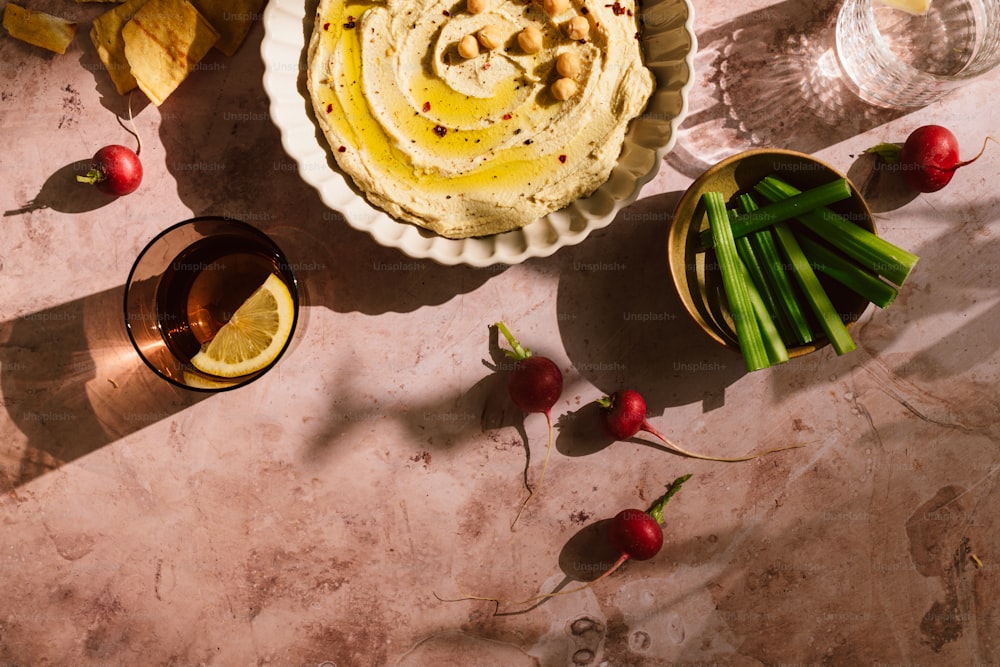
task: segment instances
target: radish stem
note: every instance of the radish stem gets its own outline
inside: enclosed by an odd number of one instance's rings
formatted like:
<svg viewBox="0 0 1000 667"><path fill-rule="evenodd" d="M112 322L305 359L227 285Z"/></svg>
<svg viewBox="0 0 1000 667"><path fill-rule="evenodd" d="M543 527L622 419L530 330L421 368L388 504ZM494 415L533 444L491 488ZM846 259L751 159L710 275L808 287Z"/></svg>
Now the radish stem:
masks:
<svg viewBox="0 0 1000 667"><path fill-rule="evenodd" d="M663 515L664 507L668 502L679 490L682 484L693 476L689 473L674 480L668 487L664 495L652 504L648 512L658 524L663 524Z"/></svg>
<svg viewBox="0 0 1000 667"><path fill-rule="evenodd" d="M511 351L506 351L507 356L516 360L522 360L531 356L532 352L528 349L523 347L513 335L508 328L502 321L498 321L495 325L504 336L510 345L512 349Z"/></svg>

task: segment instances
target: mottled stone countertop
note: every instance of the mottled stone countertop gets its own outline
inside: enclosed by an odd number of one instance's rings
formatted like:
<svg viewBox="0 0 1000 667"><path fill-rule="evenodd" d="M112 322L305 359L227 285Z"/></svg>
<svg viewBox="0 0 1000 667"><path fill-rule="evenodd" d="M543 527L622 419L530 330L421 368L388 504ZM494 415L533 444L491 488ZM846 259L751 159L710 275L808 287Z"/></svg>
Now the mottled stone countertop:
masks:
<svg viewBox="0 0 1000 667"><path fill-rule="evenodd" d="M887 113L854 100L831 71L830 32L837 3L694 0L699 51L689 113L674 150L636 203L579 245L513 267L446 267L385 249L326 209L281 147L261 83L260 22L232 59L213 53L163 106L136 105L146 176L140 192L109 202L73 183L74 169L101 145L130 141L114 117L126 114L87 38L88 21L106 6L40 0L26 4L81 20L81 33L62 57L0 37L0 666L198 665L366 666L1000 665L1000 535L997 531L1000 429L1000 204L996 145L939 193L903 198L860 152L932 121L952 127L969 156L1000 126L1000 78L992 75L940 102L911 113ZM849 175L869 193L881 234L922 257L897 301L888 310L869 309L854 329L859 349L839 358L829 348L776 369L746 374L739 358L702 335L684 313L668 278L664 245L674 204L696 174L723 155L762 145L811 152ZM176 390L141 365L121 325L121 294L132 260L151 237L170 223L210 212L243 218L273 234L299 268L307 303L291 350L269 374L243 389L210 396ZM517 600L591 577L609 558L597 533L620 508L645 505L677 476L691 472L694 476L668 506L665 547L654 560L629 564L596 587L505 615L483 601L442 602L465 591ZM545 419L514 410L489 363L496 352L488 324L507 321L525 344L557 360L567 380L555 412L557 435L545 481L512 532L511 518L545 456ZM808 446L743 463L700 462L669 453L647 436L612 443L594 431L595 399L626 384L646 393L651 422L684 446L724 457L797 442Z"/></svg>

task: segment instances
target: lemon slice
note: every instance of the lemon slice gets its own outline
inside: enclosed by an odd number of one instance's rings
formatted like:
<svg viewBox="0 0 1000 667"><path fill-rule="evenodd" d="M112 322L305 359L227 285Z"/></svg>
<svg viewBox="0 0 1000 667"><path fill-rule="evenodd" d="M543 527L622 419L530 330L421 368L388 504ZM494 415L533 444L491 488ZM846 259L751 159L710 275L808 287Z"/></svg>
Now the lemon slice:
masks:
<svg viewBox="0 0 1000 667"><path fill-rule="evenodd" d="M213 390L227 389L234 386L233 380L223 381L216 379L210 379L204 375L185 370L182 375L183 382L189 387L198 389Z"/></svg>
<svg viewBox="0 0 1000 667"><path fill-rule="evenodd" d="M931 0L881 0L881 4L891 7L899 9L914 15L925 15L930 9Z"/></svg>
<svg viewBox="0 0 1000 667"><path fill-rule="evenodd" d="M283 348L292 330L295 307L293 298L284 282L273 273L234 313L228 322L220 328L213 339L202 346L201 350L191 359L191 364L199 371L219 377L240 377L263 369L275 359Z"/></svg>

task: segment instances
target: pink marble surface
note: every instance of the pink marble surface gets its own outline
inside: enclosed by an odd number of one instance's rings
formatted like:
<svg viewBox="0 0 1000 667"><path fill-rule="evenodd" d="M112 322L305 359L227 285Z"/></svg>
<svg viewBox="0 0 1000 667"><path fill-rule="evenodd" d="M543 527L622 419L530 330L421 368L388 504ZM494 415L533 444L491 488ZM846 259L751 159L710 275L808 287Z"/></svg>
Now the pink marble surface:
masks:
<svg viewBox="0 0 1000 667"><path fill-rule="evenodd" d="M85 28L102 7L39 0L28 5L79 19L84 27L65 56L53 56L0 35L0 434L0 665L556 666L779 665L1000 665L997 504L1000 244L995 184L1000 152L992 149L939 194L900 198L858 155L930 121L951 126L970 155L999 125L996 75L920 111L888 114L856 103L829 76L829 27L836 3L694 0L700 49L691 110L675 151L635 205L579 246L511 268L442 267L380 247L322 206L279 144L261 85L260 24L233 59L213 54L161 108L136 103L146 177L140 192L110 202L72 183L73 167L104 144L131 141L114 118L126 108L99 67ZM882 234L923 258L897 302L887 311L869 311L855 330L860 349L839 359L829 349L770 371L745 374L737 357L715 346L685 318L668 279L664 250L671 209L694 175L719 156L752 146L790 147L814 153L869 187ZM132 261L147 240L174 221L209 212L242 217L271 233L289 252L307 292L303 321L289 353L268 376L238 391L208 397L174 390L141 366L120 325L121 290ZM668 508L665 547L655 559L627 566L591 590L551 599L524 613L497 616L489 602L441 602L463 590L517 600L592 576L609 558L597 533L623 507L646 505L672 478L694 474ZM509 527L528 478L536 482L545 448L545 418L521 415L508 403L493 363L488 323L507 320L525 344L555 359L566 374L566 391L554 410L559 430L544 484L513 531ZM809 446L738 465L693 460L667 453L648 437L613 443L595 433L593 400L626 384L646 393L652 422L686 447L723 456L803 441Z"/></svg>

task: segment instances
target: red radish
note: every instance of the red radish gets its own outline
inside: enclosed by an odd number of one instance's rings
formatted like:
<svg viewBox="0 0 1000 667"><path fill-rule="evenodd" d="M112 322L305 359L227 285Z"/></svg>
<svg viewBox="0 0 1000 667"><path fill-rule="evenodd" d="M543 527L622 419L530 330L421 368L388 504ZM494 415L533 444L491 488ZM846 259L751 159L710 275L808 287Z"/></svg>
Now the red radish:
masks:
<svg viewBox="0 0 1000 667"><path fill-rule="evenodd" d="M91 166L86 175L77 175L77 181L92 184L103 192L117 196L127 195L135 191L140 185L143 174L142 166L137 153L122 145L110 145L97 150L91 161Z"/></svg>
<svg viewBox="0 0 1000 667"><path fill-rule="evenodd" d="M651 428L646 418L646 404L643 397L636 391L629 389L624 389L614 394L603 398L599 400L600 405L605 408L604 415L604 425L611 434L619 439L627 439L633 437L645 428ZM655 431L650 431L657 435Z"/></svg>
<svg viewBox="0 0 1000 667"><path fill-rule="evenodd" d="M865 152L878 154L889 162L898 164L905 182L913 189L919 192L928 193L940 190L949 183L958 169L974 162L982 155L989 140L997 141L991 137L987 137L980 152L969 160L961 161L958 141L954 134L946 128L938 125L925 125L913 130L901 146L897 144L880 144L869 149Z"/></svg>
<svg viewBox="0 0 1000 667"><path fill-rule="evenodd" d="M137 145L135 152L124 146L115 144L106 146L98 150L92 158L90 168L86 175L76 177L79 182L92 184L100 191L116 196L122 196L134 192L142 182L143 170L139 157L141 150L141 140L135 128L130 94L128 102L129 120L132 127L127 127L120 116L116 116L118 123L136 139Z"/></svg>
<svg viewBox="0 0 1000 667"><path fill-rule="evenodd" d="M519 359L509 377L508 384L509 395L515 404L526 412L549 414L561 395L563 382L562 374L557 365L547 357L533 356L527 356Z"/></svg>
<svg viewBox="0 0 1000 667"><path fill-rule="evenodd" d="M609 576L630 559L641 561L651 559L659 553L663 544L663 535L662 528L664 507L670 499L691 476L690 473L674 480L668 487L666 493L653 503L649 510L627 509L620 512L611 520L608 536L610 542L620 556L611 567L586 585L566 592L575 592L592 586Z"/></svg>
<svg viewBox="0 0 1000 667"><path fill-rule="evenodd" d="M651 559L659 553L664 541L662 529L664 508L670 499L692 475L687 474L674 480L668 487L664 495L654 502L648 511L637 509L627 509L620 512L611 520L607 536L612 546L619 554L618 559L598 577L587 583L576 588L549 593L507 604L524 605L540 601L552 597L574 593L593 587L616 571L629 559L641 561ZM494 597L464 595L460 598L444 601L477 600L494 601L499 606L504 600Z"/></svg>
<svg viewBox="0 0 1000 667"><path fill-rule="evenodd" d="M671 450L689 457L698 459L723 462L737 462L750 460L766 454L803 446L797 445L769 450L760 454L736 458L722 458L702 455L683 449L666 438L663 434L650 424L646 417L646 402L640 393L630 389L623 389L609 396L605 396L597 401L603 409L604 426L611 435L622 440L632 438L641 431L645 431L655 436L668 446Z"/></svg>
<svg viewBox="0 0 1000 667"><path fill-rule="evenodd" d="M615 549L635 560L646 560L656 555L662 547L663 541L663 535L662 530L656 520L647 512L635 509L626 509L615 516L611 523L609 536L611 542Z"/></svg>
<svg viewBox="0 0 1000 667"><path fill-rule="evenodd" d="M505 353L516 361L508 379L508 392L514 404L528 413L541 413L545 415L548 428L548 442L545 461L536 488L540 487L545 473L552 445L554 431L551 416L551 410L561 395L563 386L563 376L557 365L549 358L536 355L520 344L503 322L499 321L495 324L513 349ZM512 528L534 492L529 488L529 494L511 525Z"/></svg>

